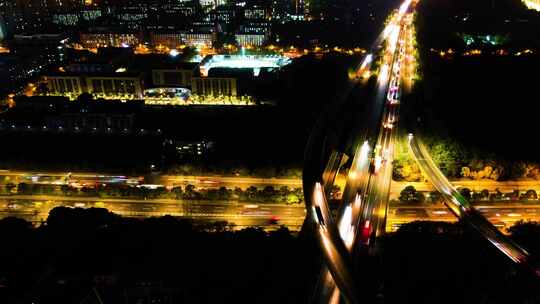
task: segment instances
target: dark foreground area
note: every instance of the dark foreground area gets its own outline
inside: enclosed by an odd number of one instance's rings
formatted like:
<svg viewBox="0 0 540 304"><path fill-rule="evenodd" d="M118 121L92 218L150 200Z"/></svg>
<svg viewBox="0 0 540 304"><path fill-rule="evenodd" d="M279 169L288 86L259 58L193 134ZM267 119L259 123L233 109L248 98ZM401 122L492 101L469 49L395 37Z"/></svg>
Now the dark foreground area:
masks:
<svg viewBox="0 0 540 304"><path fill-rule="evenodd" d="M122 218L103 209L56 208L52 211L44 224L37 228L20 219L8 218L0 220L0 236L4 242L0 254L0 303L309 303L313 298L313 291L319 272L319 252L315 242L307 234L293 235L285 228L269 233L253 228L232 232L226 223L202 224L171 217L140 219ZM535 283L530 277L518 269L514 269L506 259L473 233L456 224L429 222L413 222L405 225L397 232L381 240L383 255L358 264L357 272L363 285L357 287L367 303L536 303L540 300ZM539 251L540 227L537 223L520 223L511 229L512 236L533 253Z"/></svg>

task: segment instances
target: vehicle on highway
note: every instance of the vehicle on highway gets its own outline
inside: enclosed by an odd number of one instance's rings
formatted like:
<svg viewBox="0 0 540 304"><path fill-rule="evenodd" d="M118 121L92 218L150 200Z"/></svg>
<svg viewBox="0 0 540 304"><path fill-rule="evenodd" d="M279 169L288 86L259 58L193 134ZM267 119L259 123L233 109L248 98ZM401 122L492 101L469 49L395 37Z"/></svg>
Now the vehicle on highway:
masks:
<svg viewBox="0 0 540 304"><path fill-rule="evenodd" d="M326 224L324 218L322 214L322 212L319 206L314 206L315 216L316 221L321 227L325 228L326 226Z"/></svg>
<svg viewBox="0 0 540 304"><path fill-rule="evenodd" d="M395 105L399 103L399 96L398 91L390 91L388 94L387 98L389 105Z"/></svg>
<svg viewBox="0 0 540 304"><path fill-rule="evenodd" d="M369 220L366 220L362 226L361 231L359 237L360 237L359 241L361 245L365 245L365 246L369 245L370 239L372 232L372 226Z"/></svg>
<svg viewBox="0 0 540 304"><path fill-rule="evenodd" d="M271 216L269 220L269 224L274 225L275 225L279 224L279 220L280 220L278 216L272 215L274 216Z"/></svg>
<svg viewBox="0 0 540 304"><path fill-rule="evenodd" d="M369 170L370 168L370 173L375 175L377 174L384 163L386 159L387 149L384 150L386 151L382 151L382 147L381 145L377 145L374 151L374 155L375 155L371 160Z"/></svg>

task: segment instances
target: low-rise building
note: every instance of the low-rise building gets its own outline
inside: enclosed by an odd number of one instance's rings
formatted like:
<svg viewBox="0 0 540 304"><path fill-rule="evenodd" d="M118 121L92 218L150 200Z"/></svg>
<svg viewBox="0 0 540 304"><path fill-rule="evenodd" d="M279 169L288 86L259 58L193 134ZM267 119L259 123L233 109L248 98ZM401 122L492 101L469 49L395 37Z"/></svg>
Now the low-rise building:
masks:
<svg viewBox="0 0 540 304"><path fill-rule="evenodd" d="M196 66L191 69L187 68L181 69L152 69L152 81L154 86L168 86L189 87L191 86L192 78L197 67Z"/></svg>
<svg viewBox="0 0 540 304"><path fill-rule="evenodd" d="M113 99L143 99L143 75L139 73L93 73L89 74L71 73L58 73L56 74L50 74L43 77L47 84L47 95L64 96L74 99L83 93L89 93L98 98Z"/></svg>
<svg viewBox="0 0 540 304"><path fill-rule="evenodd" d="M85 77L88 92L98 97L117 99L143 99L143 86L142 75L138 73L113 73L115 74L93 75Z"/></svg>
<svg viewBox="0 0 540 304"><path fill-rule="evenodd" d="M237 96L237 80L234 78L203 77L202 77L192 77L192 93L195 94L205 96L211 95L214 96Z"/></svg>

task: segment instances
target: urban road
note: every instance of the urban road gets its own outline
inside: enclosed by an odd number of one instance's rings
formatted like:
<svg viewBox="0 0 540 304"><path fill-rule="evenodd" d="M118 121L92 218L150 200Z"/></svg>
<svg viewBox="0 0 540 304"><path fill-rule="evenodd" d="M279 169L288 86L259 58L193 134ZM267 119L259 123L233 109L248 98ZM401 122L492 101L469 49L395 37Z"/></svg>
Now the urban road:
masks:
<svg viewBox="0 0 540 304"><path fill-rule="evenodd" d="M302 180L299 178L269 178L247 177L221 176L191 176L169 175L159 175L154 178L157 183L166 186L184 186L190 184L198 188L211 188L224 187L233 189L237 187L244 190L251 186L262 188L266 186L272 186L277 189L282 186L286 186L292 189L302 187ZM511 192L515 190L525 191L530 189L540 192L540 181L531 180L527 181L507 181L501 182L486 180L464 180L462 181L451 181L452 185L457 188L463 187L468 188L474 191L480 191L485 189L491 192L498 190L502 192ZM9 178L14 184L31 180L32 175L44 178L49 178L49 183L62 180L70 173L66 172L26 172L20 171L0 170L0 178ZM402 189L409 185L415 186L416 190L425 192L437 190L428 182L414 182L392 181L390 189L390 198L397 198ZM118 176L107 175L99 173L72 173L71 178L76 181L92 183L104 178L111 179ZM124 179L136 179L139 177L128 177Z"/></svg>
<svg viewBox="0 0 540 304"><path fill-rule="evenodd" d="M147 217L169 215L190 218L200 221L226 221L234 224L238 228L257 226L272 229L283 225L294 231L299 230L305 217L305 207L301 204L294 205L227 201L226 202L192 201L168 199L142 200L68 196L20 195L0 195L0 218L11 216L20 217L37 224L45 220L50 210L58 206L89 208L94 207L101 207L123 216L132 217ZM264 178L246 177L157 175L150 181L167 187L193 185L197 188L204 189L223 187L245 189L251 186L262 188L266 186L280 187L286 186L292 189L301 187L302 179L288 178ZM49 184L57 184L67 183L66 177L70 177L69 182L92 184L103 182L125 182L131 179L140 181L142 177L115 176L96 173L39 172L0 170L0 177L4 183L11 182L15 184L22 182ZM520 202L481 203L473 205L490 220L500 228L507 227L518 220L540 220L540 201ZM401 206L391 205L386 226L387 231L395 230L400 224L416 220L456 221L455 217L442 205ZM513 181L505 182L483 181L457 181L452 184L457 187L466 187L477 192L484 189L491 191L498 189L503 192L510 192L516 189L523 191L533 189L540 193L540 181ZM419 191L435 191L431 184L423 182L398 182L392 181L390 189L390 198L396 198L405 186L412 185Z"/></svg>
<svg viewBox="0 0 540 304"><path fill-rule="evenodd" d="M292 231L297 231L301 228L306 212L303 204L289 205L285 204L224 201L194 201L167 199L139 200L133 199L120 199L85 197L75 197L32 195L5 195L0 197L0 218L11 216L22 218L36 224L45 221L50 210L57 206L87 208L95 207L105 208L117 214L128 217L144 218L168 215L188 218L202 222L225 221L232 224L235 229L239 229L253 226L262 227L269 230L276 229L282 225L287 227ZM528 202L501 202L497 203L483 202L473 204L475 208L489 220L503 231L518 220L529 220L540 221L540 202L536 201ZM456 219L442 203L433 205L390 205L386 230L394 232L401 224L417 220L456 222Z"/></svg>

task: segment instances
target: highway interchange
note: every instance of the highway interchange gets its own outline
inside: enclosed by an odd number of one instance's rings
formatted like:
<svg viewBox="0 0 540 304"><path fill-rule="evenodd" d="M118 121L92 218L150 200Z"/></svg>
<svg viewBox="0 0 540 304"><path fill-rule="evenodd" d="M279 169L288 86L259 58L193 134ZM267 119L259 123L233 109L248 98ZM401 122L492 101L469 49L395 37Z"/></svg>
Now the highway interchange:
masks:
<svg viewBox="0 0 540 304"><path fill-rule="evenodd" d="M362 75L371 70L376 57L379 62L372 112L365 120L370 122L367 130L352 133L353 151L340 204L336 211L330 204L330 191L348 156L338 151L332 151L324 169L318 178L304 177L303 181L296 179L268 179L244 177L210 177L159 175L147 180L141 177L109 176L89 173L67 174L50 173L30 175L26 172L0 172L0 176L8 176L15 183L27 182L82 186L104 183L121 183L159 187L168 187L193 185L197 188L236 187L243 189L253 186L260 188L267 186L296 188L304 187L306 206L244 202L192 201L168 199L139 200L131 199L101 199L93 197L82 197L5 195L0 197L0 217L15 216L37 223L44 221L51 209L58 206L88 208L99 207L124 216L141 218L168 215L194 219L201 222L226 221L235 229L257 226L272 230L284 225L294 232L303 229L306 217L311 223L325 262L321 268L317 289L316 301L322 303L339 303L342 298L348 303L358 303L360 298L354 269L355 259L368 255L376 255L378 248L377 238L388 232L396 230L401 224L416 220L454 221L458 219L471 227L514 262L530 268L540 276L540 270L525 250L501 232L519 219L540 220L540 206L526 203L472 204L463 197L438 169L416 135L409 134L409 151L430 183L416 183L417 190L441 192L445 205L390 205L390 198L405 186L401 183L392 183L392 162L398 134L399 111L402 92L411 87L412 45L412 0L405 0L391 18L358 68L358 74ZM504 190L510 184L484 183L482 189L495 190L488 187ZM522 187L529 186L524 183L515 183ZM473 186L478 187L479 183L469 182ZM465 186L468 182L457 182Z"/></svg>
<svg viewBox="0 0 540 304"><path fill-rule="evenodd" d="M399 220L390 220L389 204L392 176L392 167L401 99L403 84L410 88L411 74L410 62L413 58L411 37L412 15L415 3L409 0L404 0L399 9L389 20L376 43L382 47L375 47L376 55L368 54L359 68L369 67L372 57L380 57L372 111L365 117L358 118L371 122L362 130L351 129L349 135L353 144L352 155L333 150L319 179L316 170L303 170L312 176L304 176L305 204L312 222L311 229L318 240L324 261L314 297L314 302L325 303L339 303L343 300L348 303L359 303L359 284L368 274L359 274L360 269L350 267L371 256L376 256L378 251L377 239L389 229L399 226ZM441 220L449 220L452 215L474 230L517 265L525 267L540 277L540 269L535 258L501 232L487 217L494 215L496 225L504 227L505 219L522 217L522 213L511 211L490 213L494 208L476 208L460 194L435 165L426 149L422 146L417 136L409 133L408 140L410 153L434 188L441 193L446 209L428 210L424 208L397 208L392 215L397 218L423 219L432 216ZM340 170L348 171L340 207L334 220L328 202L330 189L335 182ZM307 151L324 154L327 138L322 137L322 147L313 148L316 144L310 139ZM310 157L306 166L318 167L311 159L324 162L324 157ZM350 167L340 167L352 156ZM528 208L529 216L537 211ZM385 47L378 43L381 36ZM367 282L376 285L375 279Z"/></svg>

